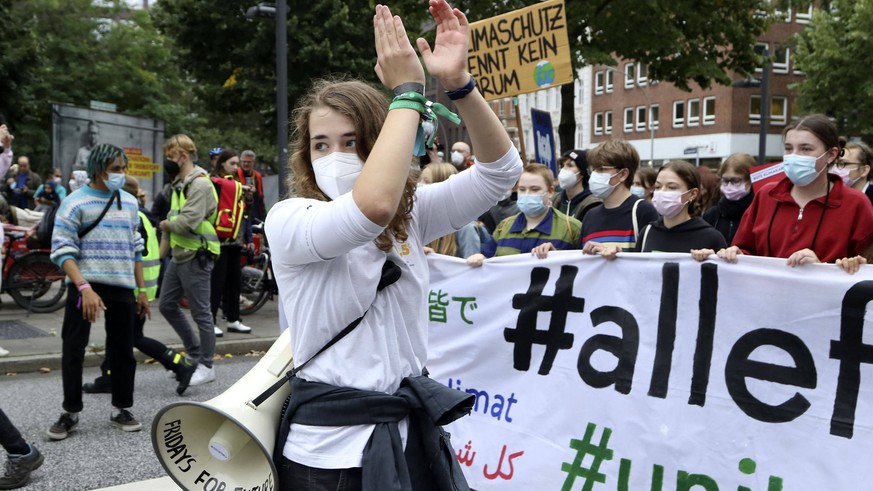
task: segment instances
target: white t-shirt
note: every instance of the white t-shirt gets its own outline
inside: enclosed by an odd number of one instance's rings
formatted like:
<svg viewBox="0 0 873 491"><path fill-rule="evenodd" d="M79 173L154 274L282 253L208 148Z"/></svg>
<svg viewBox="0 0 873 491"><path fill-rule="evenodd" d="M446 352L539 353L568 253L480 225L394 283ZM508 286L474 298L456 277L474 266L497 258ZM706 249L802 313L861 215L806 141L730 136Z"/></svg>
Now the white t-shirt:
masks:
<svg viewBox="0 0 873 491"><path fill-rule="evenodd" d="M411 221L407 228L409 237L386 254L376 247L374 240L384 229L364 216L349 193L329 202L293 197L276 204L268 213L265 230L273 253L273 265L288 323L294 331L294 358L297 363L305 362L336 334L369 309L361 323L346 337L320 355L297 374L302 379L358 389L394 393L404 377L420 375L427 358L427 318L426 313L429 273L423 245L462 227L493 206L517 181L522 167L518 152L513 148L495 163L479 163L446 181L421 188L417 191ZM373 425L330 427L293 424L283 450L284 457L301 464L318 468L341 468L360 467L364 448L373 430ZM401 268L401 278L376 296L376 288L386 256ZM405 424L400 431L405 436Z"/></svg>

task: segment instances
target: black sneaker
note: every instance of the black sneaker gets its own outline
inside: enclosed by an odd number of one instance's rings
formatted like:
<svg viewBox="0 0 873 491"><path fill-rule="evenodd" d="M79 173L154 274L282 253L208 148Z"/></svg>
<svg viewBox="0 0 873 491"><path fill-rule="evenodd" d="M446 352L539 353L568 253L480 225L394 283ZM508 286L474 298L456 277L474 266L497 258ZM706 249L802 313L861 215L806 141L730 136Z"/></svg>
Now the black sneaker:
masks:
<svg viewBox="0 0 873 491"><path fill-rule="evenodd" d="M47 436L53 440L62 440L68 437L69 433L76 429L78 423L78 419L74 419L70 414L65 412L60 417L58 421L47 430Z"/></svg>
<svg viewBox="0 0 873 491"><path fill-rule="evenodd" d="M30 480L30 476L31 472L37 469L43 464L44 458L37 448L32 445L30 453L25 455L9 456L5 465L5 473L0 479L0 490L7 490L16 489L25 486Z"/></svg>
<svg viewBox="0 0 873 491"><path fill-rule="evenodd" d="M175 371L177 375L177 379L179 383L176 389L177 395L182 396L189 386L191 379L196 370L196 364L191 364L186 360L182 360L178 365Z"/></svg>
<svg viewBox="0 0 873 491"><path fill-rule="evenodd" d="M123 431L130 432L140 431L142 427L141 423L136 420L131 413L131 412L126 409L121 409L118 414L110 419L112 425L123 430Z"/></svg>
<svg viewBox="0 0 873 491"><path fill-rule="evenodd" d="M111 393L111 380L108 375L102 375L96 378L93 382L83 384L83 392L91 394L98 393Z"/></svg>

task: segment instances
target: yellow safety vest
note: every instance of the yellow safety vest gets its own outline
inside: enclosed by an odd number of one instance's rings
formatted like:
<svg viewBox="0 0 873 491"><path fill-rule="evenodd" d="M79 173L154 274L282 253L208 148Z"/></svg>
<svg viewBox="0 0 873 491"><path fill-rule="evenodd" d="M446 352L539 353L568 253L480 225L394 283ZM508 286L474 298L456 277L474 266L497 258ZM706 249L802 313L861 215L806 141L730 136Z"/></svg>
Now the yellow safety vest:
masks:
<svg viewBox="0 0 873 491"><path fill-rule="evenodd" d="M148 254L142 257L143 271L144 282L148 300L151 301L155 299L158 285L158 280L160 269L160 260L159 245L155 228L144 213L141 210L138 214L146 235L143 239L145 241Z"/></svg>
<svg viewBox="0 0 873 491"><path fill-rule="evenodd" d="M220 244L213 224L217 215L217 206L216 208L208 218L200 222L193 230L180 233L170 232L170 240L171 246L178 246L191 251L197 251L205 249L216 257L220 254ZM182 189L174 189L172 194L171 207L168 218L171 222L177 219L187 200L185 194L186 186ZM212 191L216 204L218 203L218 197L214 187L209 180L209 186ZM204 175L201 177L208 178L208 176Z"/></svg>

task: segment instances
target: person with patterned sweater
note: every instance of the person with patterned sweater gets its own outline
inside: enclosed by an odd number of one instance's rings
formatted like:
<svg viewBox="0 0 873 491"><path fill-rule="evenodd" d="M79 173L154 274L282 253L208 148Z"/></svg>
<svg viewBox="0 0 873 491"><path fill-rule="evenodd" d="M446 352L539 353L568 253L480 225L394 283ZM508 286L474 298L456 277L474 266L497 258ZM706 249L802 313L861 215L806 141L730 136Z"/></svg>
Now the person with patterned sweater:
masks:
<svg viewBox="0 0 873 491"><path fill-rule="evenodd" d="M84 356L92 323L98 321L101 312L105 315L106 349L112 374L112 409L110 424L127 432L141 430L142 426L131 413L136 363L133 354L135 315L150 316L142 267L143 240L138 231L138 204L135 198L120 190L124 184L128 160L123 150L113 145L101 144L94 147L89 155L87 169L91 183L71 193L62 203L55 218L51 258L68 275L68 291L62 331L62 347L63 413L46 433L51 440L64 440L78 426L78 413L83 409L82 394L82 376ZM139 296L133 296L136 288Z"/></svg>

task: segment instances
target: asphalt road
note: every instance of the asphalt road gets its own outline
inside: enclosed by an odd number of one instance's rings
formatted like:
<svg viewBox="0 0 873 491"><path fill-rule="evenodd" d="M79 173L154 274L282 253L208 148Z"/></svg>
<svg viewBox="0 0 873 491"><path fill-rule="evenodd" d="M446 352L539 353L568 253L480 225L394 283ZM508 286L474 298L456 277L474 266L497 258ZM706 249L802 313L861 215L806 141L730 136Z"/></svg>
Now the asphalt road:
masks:
<svg viewBox="0 0 873 491"><path fill-rule="evenodd" d="M96 489L166 476L152 449L150 437L152 420L158 411L169 403L184 400L206 401L223 392L253 367L261 358L257 356L238 356L220 360L215 363L217 381L202 386L189 388L184 397L176 396L174 382L160 364L139 364L137 368L133 414L143 425L142 431L128 434L109 425L111 407L109 394L84 394L84 409L80 414L79 427L65 440L57 442L49 440L45 432L61 415L62 389L60 370L45 374L33 373L10 376L0 375L0 406L22 433L26 440L35 444L45 456L45 464L32 475L32 482L22 489L36 491L80 491ZM91 380L99 374L98 368L85 368L85 381Z"/></svg>

